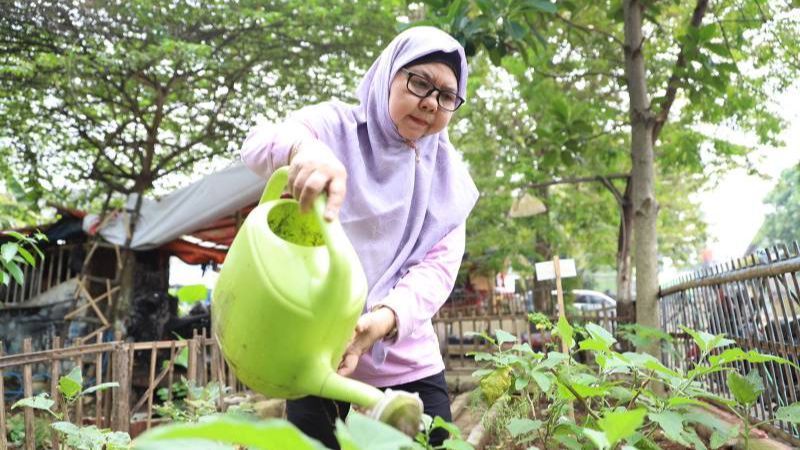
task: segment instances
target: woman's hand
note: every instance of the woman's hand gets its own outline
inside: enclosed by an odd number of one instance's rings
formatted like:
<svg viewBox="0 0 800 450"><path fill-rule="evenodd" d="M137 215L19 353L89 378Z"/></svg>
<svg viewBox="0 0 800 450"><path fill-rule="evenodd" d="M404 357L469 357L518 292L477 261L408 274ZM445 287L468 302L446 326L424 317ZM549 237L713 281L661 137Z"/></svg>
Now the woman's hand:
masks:
<svg viewBox="0 0 800 450"><path fill-rule="evenodd" d="M383 338L396 326L396 319L395 314L389 307L382 307L362 315L358 320L354 334L342 358L342 360L338 368L338 373L343 376L348 376L354 371L358 363L360 356L371 348L374 343Z"/></svg>
<svg viewBox="0 0 800 450"><path fill-rule="evenodd" d="M307 139L297 144L290 158L288 177L288 185L291 189L292 196L299 201L301 212L306 212L310 210L315 199L321 192L326 191L328 195L326 209L324 215L325 220L332 221L337 217L345 197L347 173L343 165L334 155L331 149L321 142L315 139Z"/></svg>

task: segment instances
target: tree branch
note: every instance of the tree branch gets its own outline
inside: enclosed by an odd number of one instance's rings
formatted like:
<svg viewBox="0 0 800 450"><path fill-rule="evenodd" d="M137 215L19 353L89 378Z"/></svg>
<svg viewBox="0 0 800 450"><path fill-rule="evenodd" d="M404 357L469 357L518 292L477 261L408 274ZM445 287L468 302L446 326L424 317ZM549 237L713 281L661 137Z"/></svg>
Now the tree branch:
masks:
<svg viewBox="0 0 800 450"><path fill-rule="evenodd" d="M653 143L656 141L668 117L669 112L673 104L680 84L682 80L679 72L687 66L685 51L685 43L680 50L672 73L668 81L665 95L660 104L660 110L657 116L656 116L651 138ZM692 16L690 24L691 28L699 28L708 6L708 0L697 0Z"/></svg>
<svg viewBox="0 0 800 450"><path fill-rule="evenodd" d="M528 184L529 185L523 186L528 189L533 189L561 184L576 184L588 182L599 182L603 183L613 179L629 179L630 174L621 174L602 175L590 177L567 178L561 179L557 179L545 182Z"/></svg>

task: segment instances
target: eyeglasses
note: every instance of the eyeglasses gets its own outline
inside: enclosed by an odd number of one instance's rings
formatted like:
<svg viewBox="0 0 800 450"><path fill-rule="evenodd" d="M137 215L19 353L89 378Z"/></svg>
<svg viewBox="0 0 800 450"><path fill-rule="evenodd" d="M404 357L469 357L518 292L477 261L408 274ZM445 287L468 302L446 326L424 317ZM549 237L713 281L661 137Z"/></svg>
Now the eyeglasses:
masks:
<svg viewBox="0 0 800 450"><path fill-rule="evenodd" d="M421 75L412 72L406 69L400 69L408 75L407 88L410 93L420 98L425 98L437 91L436 99L439 106L446 111L452 112L459 108L465 101L465 100L452 91L443 90L437 87Z"/></svg>

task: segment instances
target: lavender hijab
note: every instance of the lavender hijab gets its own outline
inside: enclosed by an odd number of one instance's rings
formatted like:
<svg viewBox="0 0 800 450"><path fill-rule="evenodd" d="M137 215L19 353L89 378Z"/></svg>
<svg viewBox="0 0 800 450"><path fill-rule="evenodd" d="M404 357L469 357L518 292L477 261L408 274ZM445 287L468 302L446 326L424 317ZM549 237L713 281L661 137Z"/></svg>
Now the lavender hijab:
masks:
<svg viewBox="0 0 800 450"><path fill-rule="evenodd" d="M291 118L301 121L332 149L348 172L346 199L340 212L340 220L358 255L366 274L369 288L367 308L382 300L409 269L421 261L434 245L457 226L464 223L478 196L476 187L449 140L446 130L417 140L414 144L419 153L418 163L413 149L400 135L389 114L389 89L395 74L406 64L422 56L438 51L459 53L461 67L457 93L466 98L467 66L463 47L449 35L433 27L416 27L405 31L392 40L365 75L357 91L359 105L353 106L337 102L328 102L305 108L294 114Z"/></svg>

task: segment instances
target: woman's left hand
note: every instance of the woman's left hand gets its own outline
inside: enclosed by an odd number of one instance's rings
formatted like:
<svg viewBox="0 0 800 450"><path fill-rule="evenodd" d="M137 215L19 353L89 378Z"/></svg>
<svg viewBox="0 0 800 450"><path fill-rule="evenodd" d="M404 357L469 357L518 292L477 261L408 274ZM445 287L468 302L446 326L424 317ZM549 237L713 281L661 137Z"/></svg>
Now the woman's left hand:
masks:
<svg viewBox="0 0 800 450"><path fill-rule="evenodd" d="M369 350L375 342L385 337L396 326L396 320L394 312L390 308L382 307L365 314L360 317L357 323L354 334L342 358L342 360L338 368L338 373L343 376L348 376L354 371L358 363L360 356Z"/></svg>

